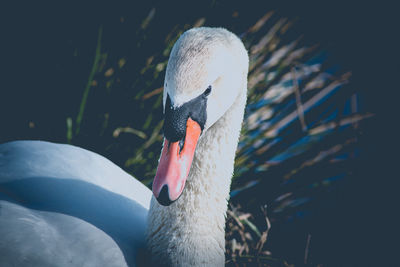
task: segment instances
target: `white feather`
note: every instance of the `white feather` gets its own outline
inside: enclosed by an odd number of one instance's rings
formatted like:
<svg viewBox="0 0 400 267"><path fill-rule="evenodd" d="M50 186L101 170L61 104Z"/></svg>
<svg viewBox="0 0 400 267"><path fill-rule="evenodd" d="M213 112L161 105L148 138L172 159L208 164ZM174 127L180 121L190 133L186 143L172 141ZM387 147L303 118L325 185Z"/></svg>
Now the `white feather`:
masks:
<svg viewBox="0 0 400 267"><path fill-rule="evenodd" d="M174 47L167 67L164 96L166 99L166 93L170 94L173 103L178 106L202 93L211 84L213 89L207 100L207 119L206 126L197 146L194 158L184 191L179 199L168 207L161 206L153 197L148 220L148 247L151 252L153 260L158 264L164 264L172 266L224 266L225 258L225 219L233 169L235 153L237 147L247 95L248 56L243 44L236 36L224 29L198 28L186 32L177 42Z"/></svg>
<svg viewBox="0 0 400 267"><path fill-rule="evenodd" d="M156 266L224 266L225 241L224 236L225 218L235 155L246 101L248 61L247 53L241 41L233 34L222 28L199 28L190 30L181 36L172 50L166 73L164 96L164 105L168 92L174 106L179 106L203 93L210 84L213 88L207 102L207 122L198 143L193 161L183 194L177 201L168 207L160 206L146 187L108 160L92 152L72 146L36 141L19 141L0 145L0 266L135 266L136 257L144 245L146 231L149 252Z"/></svg>

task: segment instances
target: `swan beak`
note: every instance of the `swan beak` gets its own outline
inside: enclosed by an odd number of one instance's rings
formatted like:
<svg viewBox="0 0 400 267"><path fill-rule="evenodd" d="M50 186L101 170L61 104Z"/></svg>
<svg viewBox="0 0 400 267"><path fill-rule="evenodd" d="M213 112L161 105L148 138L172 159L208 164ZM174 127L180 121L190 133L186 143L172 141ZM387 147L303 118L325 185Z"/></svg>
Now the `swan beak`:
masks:
<svg viewBox="0 0 400 267"><path fill-rule="evenodd" d="M197 142L201 133L201 128L199 124L190 118L186 122L186 134L183 148L181 149L179 142L171 142L166 139L164 141L162 152L155 178L154 179L152 189L153 193L157 200L162 205L167 206L179 198L184 188L186 180L188 176L193 159Z"/></svg>

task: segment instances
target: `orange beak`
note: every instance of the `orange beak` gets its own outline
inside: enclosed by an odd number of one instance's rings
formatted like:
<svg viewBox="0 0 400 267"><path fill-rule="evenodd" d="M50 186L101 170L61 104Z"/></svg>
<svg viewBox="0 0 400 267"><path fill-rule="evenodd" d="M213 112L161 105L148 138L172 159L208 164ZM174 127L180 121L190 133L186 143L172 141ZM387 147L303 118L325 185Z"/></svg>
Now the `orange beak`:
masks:
<svg viewBox="0 0 400 267"><path fill-rule="evenodd" d="M193 159L197 143L201 133L201 129L199 124L190 118L187 121L186 134L182 150L179 145L179 141L172 143L166 139L164 139L163 147L156 175L153 182L152 191L159 203L165 206L169 205L180 197L184 188L191 166Z"/></svg>

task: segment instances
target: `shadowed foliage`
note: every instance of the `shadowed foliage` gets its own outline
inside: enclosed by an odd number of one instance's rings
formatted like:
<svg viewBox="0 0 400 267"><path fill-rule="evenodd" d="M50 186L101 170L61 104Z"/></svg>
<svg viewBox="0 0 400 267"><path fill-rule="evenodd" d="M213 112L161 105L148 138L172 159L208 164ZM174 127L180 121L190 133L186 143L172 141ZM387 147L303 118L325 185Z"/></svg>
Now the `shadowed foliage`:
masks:
<svg viewBox="0 0 400 267"><path fill-rule="evenodd" d="M367 155L374 151L369 145L373 138L364 136L366 132L375 133L376 107L371 104L371 94L367 87L377 83L364 81L364 76L373 72L362 63L357 64L371 45L357 50L358 45L367 38L361 35L360 43L355 42L350 30L341 33L355 8L351 6L347 13L339 7L331 7L331 13L319 4L307 6L296 4L290 9L284 4L243 3L223 1L206 1L192 5L183 1L168 3L157 1L141 5L117 3L109 6L101 4L97 6L47 6L47 13L35 4L23 10L12 31L22 33L13 39L15 46L5 51L17 51L10 54L10 68L19 70L11 73L8 89L2 91L3 99L9 99L2 107L8 112L2 112L0 137L1 142L18 139L37 139L74 144L102 154L150 187L155 174L163 137L162 86L169 54L177 38L188 28L203 26L223 26L236 33L243 41L249 53L248 100L242 132L236 158L226 232L227 266L313 266L343 262L353 263L352 245L358 244L362 230L356 231L359 221L357 212L364 216L366 210L359 207L366 195L356 196L364 171L360 171ZM310 26L319 23L327 28L320 30ZM334 43L339 37L348 38L348 44L338 41ZM355 24L350 25L359 31L364 29ZM343 22L333 22L337 17L342 16ZM353 253L359 255L361 248Z"/></svg>

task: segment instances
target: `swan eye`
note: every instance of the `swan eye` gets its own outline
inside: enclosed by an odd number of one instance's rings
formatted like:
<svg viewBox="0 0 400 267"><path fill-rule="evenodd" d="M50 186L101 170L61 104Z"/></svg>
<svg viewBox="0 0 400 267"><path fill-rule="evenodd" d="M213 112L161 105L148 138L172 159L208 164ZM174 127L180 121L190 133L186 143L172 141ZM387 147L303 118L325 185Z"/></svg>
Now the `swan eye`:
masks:
<svg viewBox="0 0 400 267"><path fill-rule="evenodd" d="M212 85L208 86L206 90L205 90L203 94L205 95L203 96L208 96L211 92L211 86Z"/></svg>

